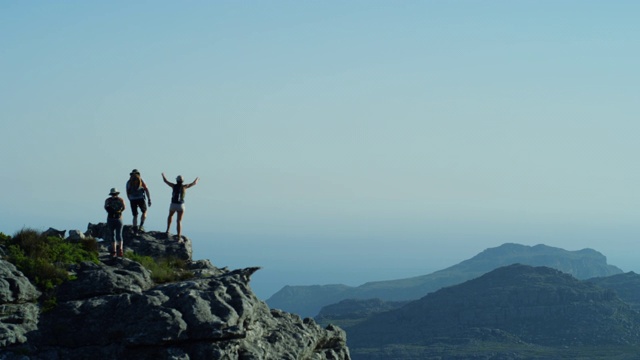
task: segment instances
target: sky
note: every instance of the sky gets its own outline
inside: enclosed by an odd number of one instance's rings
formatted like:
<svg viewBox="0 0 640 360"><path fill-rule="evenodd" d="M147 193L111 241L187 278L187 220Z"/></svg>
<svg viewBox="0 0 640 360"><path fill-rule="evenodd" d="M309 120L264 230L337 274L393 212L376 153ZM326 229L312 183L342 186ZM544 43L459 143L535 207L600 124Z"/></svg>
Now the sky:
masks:
<svg viewBox="0 0 640 360"><path fill-rule="evenodd" d="M286 285L341 284L356 286L366 282L423 275L452 265L507 242L529 245L543 244L570 250L594 248L622 270L640 272L640 193L638 100L640 93L640 24L637 20L640 4L635 1L546 0L364 1L66 1L36 2L0 0L0 185L0 231L10 235L23 228L86 229L88 223L105 222L103 203L112 187L123 189L131 169L139 169L152 194L146 229L165 231L171 190L162 182L161 173L201 181L187 192L183 232L193 243L194 259L209 259L218 267L262 266L252 279L252 288L264 300Z"/></svg>

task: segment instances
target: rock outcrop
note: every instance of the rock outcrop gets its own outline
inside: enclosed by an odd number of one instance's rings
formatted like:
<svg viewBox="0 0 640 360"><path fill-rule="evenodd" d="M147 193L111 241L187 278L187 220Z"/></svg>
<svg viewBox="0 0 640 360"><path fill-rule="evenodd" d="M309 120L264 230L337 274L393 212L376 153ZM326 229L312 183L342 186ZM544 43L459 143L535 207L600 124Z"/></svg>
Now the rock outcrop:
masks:
<svg viewBox="0 0 640 360"><path fill-rule="evenodd" d="M184 281L161 284L154 283L150 272L139 263L127 258L111 259L106 242L101 243L100 263L83 262L69 269L78 279L66 282L57 288L57 304L53 309L42 312L37 302L39 293L11 263L0 260L0 359L13 360L48 359L276 359L350 359L345 332L336 326L321 327L311 319L303 319L296 315L271 309L254 295L249 285L250 277L259 267L232 270L217 268L207 260L191 261L191 241L179 242L163 233L153 232L135 235L128 227L125 231L125 250L148 256L170 255L185 260L193 277ZM86 235L101 236L96 230L100 225L90 225Z"/></svg>
<svg viewBox="0 0 640 360"><path fill-rule="evenodd" d="M26 334L37 329L39 310L37 303L40 293L21 272L16 269L14 265L4 260L0 259L0 349L15 344L27 342Z"/></svg>

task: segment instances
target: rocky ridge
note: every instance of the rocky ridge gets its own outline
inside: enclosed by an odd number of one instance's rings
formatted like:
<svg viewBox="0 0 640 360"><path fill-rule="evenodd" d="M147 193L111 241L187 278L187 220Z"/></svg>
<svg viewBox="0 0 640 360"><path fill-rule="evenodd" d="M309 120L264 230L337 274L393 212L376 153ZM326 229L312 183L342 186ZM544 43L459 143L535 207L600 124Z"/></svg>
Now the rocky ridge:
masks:
<svg viewBox="0 0 640 360"><path fill-rule="evenodd" d="M579 280L555 269L517 264L497 269L482 276L458 285L444 288L395 310L377 314L351 327L346 327L353 359L372 359L371 354L383 354L390 348L407 347L421 347L420 358L430 358L437 353L444 358L464 358L464 352L480 353L490 351L510 359L540 359L563 358L577 359L586 358L637 358L637 350L640 345L640 314L619 298L614 290L603 288L589 281ZM595 349L612 352L597 357L593 354L583 357ZM415 359L415 354L393 357L397 359ZM456 351L441 353L441 349L447 346ZM530 355L534 348L537 356Z"/></svg>
<svg viewBox="0 0 640 360"><path fill-rule="evenodd" d="M87 359L298 359L350 359L345 332L336 326L319 327L313 320L270 308L254 295L249 285L251 276L259 267L232 270L214 267L209 260L191 261L191 239L181 243L163 233L155 232L134 235L130 228L125 228L125 251L132 251L137 254L155 257L169 254L186 261L194 277L188 280L164 284L154 284L150 272L139 263L127 258L111 259L105 242L101 242L100 264L85 262L68 269L75 274L76 280L66 282L57 288L57 306L43 313L38 301L40 294L27 278L10 263L0 258L0 360ZM88 235L101 239L103 226L90 224L86 233L75 232L69 241Z"/></svg>
<svg viewBox="0 0 640 360"><path fill-rule="evenodd" d="M623 273L621 269L608 264L605 255L591 249L571 251L544 245L529 246L509 243L497 247L487 249L473 257L448 268L425 275L404 279L370 282L356 287L337 285L286 286L268 299L267 303L272 307L306 316L316 316L324 306L335 304L347 299L379 299L387 301L398 301L415 300L444 287L459 284L482 275L500 267L517 263L534 266L544 266L556 269L580 279L609 276Z"/></svg>

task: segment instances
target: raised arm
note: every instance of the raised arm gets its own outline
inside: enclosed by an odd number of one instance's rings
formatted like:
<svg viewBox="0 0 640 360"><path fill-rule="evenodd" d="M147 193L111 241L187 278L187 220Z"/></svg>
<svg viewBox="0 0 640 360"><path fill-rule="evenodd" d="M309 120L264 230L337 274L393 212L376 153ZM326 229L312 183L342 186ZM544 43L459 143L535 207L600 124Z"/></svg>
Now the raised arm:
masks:
<svg viewBox="0 0 640 360"><path fill-rule="evenodd" d="M199 179L199 177L198 177L191 183L186 185L186 186L184 187L189 188L196 185Z"/></svg>
<svg viewBox="0 0 640 360"><path fill-rule="evenodd" d="M164 173L162 173L162 176L163 180L168 186L173 187L175 184L172 183L167 180Z"/></svg>

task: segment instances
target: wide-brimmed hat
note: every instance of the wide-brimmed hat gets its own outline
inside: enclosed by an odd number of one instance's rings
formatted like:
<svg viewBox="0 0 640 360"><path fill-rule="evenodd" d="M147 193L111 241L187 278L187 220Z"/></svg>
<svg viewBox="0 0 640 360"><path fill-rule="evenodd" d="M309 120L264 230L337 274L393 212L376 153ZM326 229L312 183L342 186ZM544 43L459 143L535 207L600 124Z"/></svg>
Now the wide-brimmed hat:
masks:
<svg viewBox="0 0 640 360"><path fill-rule="evenodd" d="M136 169L133 169L130 174L130 175L139 174L141 173Z"/></svg>
<svg viewBox="0 0 640 360"><path fill-rule="evenodd" d="M176 181L181 183L182 181L183 183L183 177L180 175L176 177Z"/></svg>
<svg viewBox="0 0 640 360"><path fill-rule="evenodd" d="M120 192L115 188L111 188L109 195L117 195L115 196L119 195Z"/></svg>

